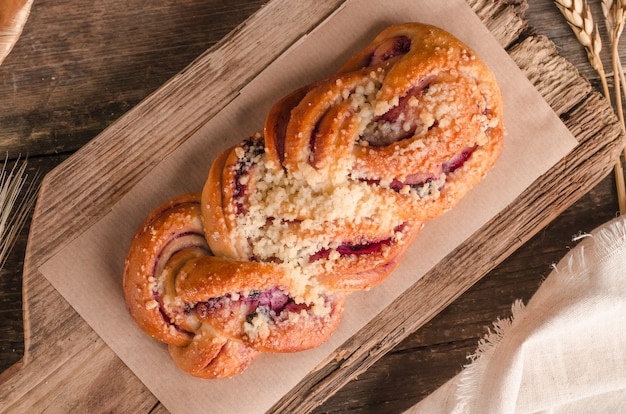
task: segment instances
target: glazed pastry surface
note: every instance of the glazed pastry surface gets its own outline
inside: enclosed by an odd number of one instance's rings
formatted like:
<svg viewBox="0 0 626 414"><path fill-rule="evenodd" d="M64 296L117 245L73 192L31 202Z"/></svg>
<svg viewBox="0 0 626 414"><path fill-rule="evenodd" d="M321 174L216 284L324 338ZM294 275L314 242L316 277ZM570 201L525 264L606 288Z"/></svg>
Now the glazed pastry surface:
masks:
<svg viewBox="0 0 626 414"><path fill-rule="evenodd" d="M145 332L168 345L173 360L183 370L201 378L223 378L242 372L260 352L296 352L319 346L327 340L340 323L346 294L375 287L392 273L425 223L449 210L482 179L498 158L503 145L502 97L493 74L471 49L443 30L425 24L409 23L388 27L330 77L298 89L277 102L268 113L263 130L222 153L215 159L201 193L183 195L164 204L151 213L132 241L124 271L124 293L132 317Z"/></svg>

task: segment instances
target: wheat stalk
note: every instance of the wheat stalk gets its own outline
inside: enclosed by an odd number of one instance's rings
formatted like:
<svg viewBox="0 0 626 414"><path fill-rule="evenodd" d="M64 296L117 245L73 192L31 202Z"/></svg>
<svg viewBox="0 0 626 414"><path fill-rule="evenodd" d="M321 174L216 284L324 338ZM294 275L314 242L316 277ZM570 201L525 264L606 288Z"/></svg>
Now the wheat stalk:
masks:
<svg viewBox="0 0 626 414"><path fill-rule="evenodd" d="M601 59L602 44L598 28L594 21L588 2L584 0L554 0L556 5L581 44L585 48L590 64L598 74L602 83L603 91L606 99L611 103L611 98L605 71ZM626 1L619 0L614 5L613 0L602 0L602 8L610 35L612 46L613 63L615 82L617 114L619 119L623 134L626 134L621 98L619 73L623 73L617 52L618 40L624 28L624 13ZM620 214L626 214L626 185L620 156L614 165L614 171ZM622 80L622 84L626 85L626 81Z"/></svg>
<svg viewBox="0 0 626 414"><path fill-rule="evenodd" d="M626 95L626 81L619 54L619 43L624 27L626 20L626 0L602 0L602 8L612 48L611 49L612 62L615 81L615 99L618 116L623 132L626 133L626 127L623 110L621 89L623 88ZM616 180L624 180L621 159L615 168ZM622 208L620 203L620 211L623 214ZM626 155L626 148L623 153Z"/></svg>
<svg viewBox="0 0 626 414"><path fill-rule="evenodd" d="M626 88L626 80L624 76L619 55L618 47L620 38L624 28L624 2L620 0L616 2L612 0L602 0L601 5L611 46L611 53L614 76L615 104L618 117L623 133L626 134L626 125L624 119L624 115L622 101L621 86ZM621 160L619 157L614 167L614 172L618 193L618 200L620 212L623 215L626 208L623 193L620 189L624 187L624 175Z"/></svg>
<svg viewBox="0 0 626 414"><path fill-rule="evenodd" d="M615 101L619 118L624 131L626 131L626 126L624 120L620 85L626 88L626 82L622 68L618 47L620 38L624 28L626 13L625 14L626 1L620 0L616 2L612 0L602 0L602 8L612 48L611 52L615 82Z"/></svg>
<svg viewBox="0 0 626 414"><path fill-rule="evenodd" d="M6 167L8 159L8 153L0 172L0 270L2 269L21 229L25 223L31 208L36 200L37 188L35 184L36 178L26 187L24 196L20 199L20 195L27 179L26 171L27 161L20 162L19 158L9 171Z"/></svg>
<svg viewBox="0 0 626 414"><path fill-rule="evenodd" d="M607 21L607 28L611 37L611 41L614 45L613 52L613 58L616 63L619 70L619 76L623 91L626 95L626 81L617 46L626 22L626 0L619 0L615 3L611 0L603 0L602 4L603 12Z"/></svg>
<svg viewBox="0 0 626 414"><path fill-rule="evenodd" d="M588 59L591 65L600 76L605 96L610 97L606 76L600 55L602 48L602 43L597 26L595 25L590 8L586 0L555 0L555 3L579 41L586 50Z"/></svg>

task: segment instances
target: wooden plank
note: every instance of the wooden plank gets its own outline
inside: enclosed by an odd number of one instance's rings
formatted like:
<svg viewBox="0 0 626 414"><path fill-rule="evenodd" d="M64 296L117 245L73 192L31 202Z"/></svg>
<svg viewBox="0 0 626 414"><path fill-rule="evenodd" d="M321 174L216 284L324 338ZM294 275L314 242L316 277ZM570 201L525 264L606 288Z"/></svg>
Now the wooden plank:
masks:
<svg viewBox="0 0 626 414"><path fill-rule="evenodd" d="M72 410L93 408L88 392L120 411L145 412L157 402L154 398L46 281L37 269L54 252L107 212L109 208L163 157L174 149L222 107L199 109L176 105L174 109L189 115L188 122L172 125L158 124L149 126L138 135L128 136L134 117L149 117L189 94L196 100L199 95L225 105L242 86L295 40L312 28L339 5L340 1L311 2L305 13L290 9L288 0L273 0L255 16L157 92L113 125L73 157L46 177L34 220L24 272L27 334L27 355L22 366L2 375L0 381L9 394L0 396L2 406L18 409L31 405L39 409L47 408L54 389L55 408ZM409 290L403 297L329 358L328 363L306 378L303 383L275 407L276 411L290 412L308 410L318 405L355 375L363 371L408 334L423 324L447 304L434 299L428 292L433 281L443 277L458 277L446 293L451 301L603 177L612 166L611 161L619 150L619 130L606 103L586 87L582 89L559 87L566 77L557 73L541 87L554 106L567 113L568 125L582 143L580 147L520 197L515 206L518 219L511 223L511 215L497 217L476 235L475 241L497 240L498 250L490 246L490 256L475 261L475 246L462 245L450 257ZM543 69L548 75L567 66L558 56L547 55L558 64L535 68L535 63L524 59L550 44L544 39L531 37L510 51L520 65L526 64L529 77ZM245 69L217 73L214 69L235 56L250 50L249 38L258 39L253 47L264 47L276 54L251 60ZM517 9L502 4L481 15L492 26L509 25ZM160 128L181 138L160 147L141 141ZM501 31L501 44L508 45L516 41L524 29L523 19L515 18L517 23ZM228 87L217 90L199 91L194 82L209 82L219 76ZM263 26L274 19L284 20L284 36L277 36ZM76 177L84 164L93 185L90 189L79 186ZM462 258L472 265L474 276L458 275ZM502 230L514 224L520 237L512 239ZM416 312L410 294L422 296L421 312ZM72 361L86 361L94 358L93 368L81 369ZM55 202L61 192L74 201L71 205ZM568 175L579 185L571 186L569 180L553 180ZM384 332L377 328L382 322L393 328ZM488 2L469 1L475 9ZM115 384L107 384L105 378L118 378ZM100 159L102 150L106 149L107 159ZM76 383L87 385L75 391ZM82 215L69 214L79 208ZM150 150L147 154L137 154L144 149ZM103 203L92 203L95 198Z"/></svg>
<svg viewBox="0 0 626 414"><path fill-rule="evenodd" d="M502 47L506 48L518 39L527 26L527 22L524 17L524 13L528 6L525 0L517 2L502 2L490 0L467 0L467 2L475 13L479 16L485 25L500 43Z"/></svg>
<svg viewBox="0 0 626 414"><path fill-rule="evenodd" d="M20 154L55 154L77 150L136 105L148 94L156 90L187 65L230 32L234 27L261 7L268 0L190 1L153 0L148 3L142 0L109 0L84 4L79 7L70 0L35 2L24 33L0 69L0 154L9 151L11 158Z"/></svg>

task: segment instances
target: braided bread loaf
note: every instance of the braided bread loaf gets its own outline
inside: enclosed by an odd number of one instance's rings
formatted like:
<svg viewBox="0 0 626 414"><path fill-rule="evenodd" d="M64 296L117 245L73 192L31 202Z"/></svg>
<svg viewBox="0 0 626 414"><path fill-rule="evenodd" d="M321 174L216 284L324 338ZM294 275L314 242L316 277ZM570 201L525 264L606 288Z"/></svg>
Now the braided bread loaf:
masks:
<svg viewBox="0 0 626 414"><path fill-rule="evenodd" d="M276 103L267 115L264 131L221 153L214 162L201 193L183 195L160 206L150 214L133 239L125 265L123 287L131 315L145 332L168 345L172 358L181 369L201 378L229 377L244 370L259 352L294 352L312 348L324 343L340 323L346 295L353 291L368 289L383 281L394 269L426 221L437 217L456 204L491 169L503 146L502 101L494 76L472 50L445 31L428 25L409 23L389 27L332 76L297 90Z"/></svg>

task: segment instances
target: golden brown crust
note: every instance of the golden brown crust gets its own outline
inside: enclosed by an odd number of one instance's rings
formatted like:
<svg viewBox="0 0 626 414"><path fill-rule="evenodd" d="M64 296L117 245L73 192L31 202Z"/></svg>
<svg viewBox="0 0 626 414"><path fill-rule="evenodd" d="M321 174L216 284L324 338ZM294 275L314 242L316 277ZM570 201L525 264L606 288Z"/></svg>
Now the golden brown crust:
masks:
<svg viewBox="0 0 626 414"><path fill-rule="evenodd" d="M224 212L223 186L222 175L225 169L225 164L228 157L232 150L226 150L217 157L213 164L201 195L201 208L204 228L205 232L208 236L207 240L214 254L225 257L237 258L237 253L235 247L229 237L231 225L233 224L228 222L227 216Z"/></svg>
<svg viewBox="0 0 626 414"><path fill-rule="evenodd" d="M339 324L347 293L376 287L392 273L425 223L453 207L493 166L503 147L502 98L493 74L472 50L444 30L423 24L408 23L390 27L332 76L298 89L275 104L266 117L263 135L256 134L220 154L213 164L201 194L182 196L156 209L136 235L125 266L124 290L131 315L145 332L166 343L176 364L183 370L201 378L224 378L243 371L259 352L295 352L315 347L325 342Z"/></svg>
<svg viewBox="0 0 626 414"><path fill-rule="evenodd" d="M162 273L165 268L170 256L175 253L173 248L176 243L187 239L191 245L203 247L207 243L203 241L199 210L199 193L182 196L163 204L154 210L147 218L134 237L125 262L123 277L123 287L127 305L131 315L139 326L148 334L168 344L185 345L191 340L191 333L176 328L163 314L159 302L163 299L158 291L156 276ZM194 220L187 219L193 216Z"/></svg>
<svg viewBox="0 0 626 414"><path fill-rule="evenodd" d="M297 299L289 296L293 281L287 276L285 269L275 264L213 256L206 243L201 221L200 194L183 195L161 205L150 214L133 239L125 265L123 280L124 293L132 317L145 332L168 345L172 358L181 369L195 376L206 378L222 378L241 372L259 352L297 352L317 346L327 340L339 323L344 305L344 293L324 294L329 308L328 314L318 315L310 305L298 303ZM251 321L259 314L265 315L254 327Z"/></svg>
<svg viewBox="0 0 626 414"><path fill-rule="evenodd" d="M187 262L180 269L177 275L176 290L180 298L187 302L202 302L232 292L239 292L270 289L277 286L287 289L289 287L285 285L286 277L284 270L275 264L227 259L214 256L203 256Z"/></svg>
<svg viewBox="0 0 626 414"><path fill-rule="evenodd" d="M281 167L285 156L284 137L286 133L285 129L291 116L291 111L304 96L310 87L305 87L294 91L284 97L272 106L265 120L264 128L265 142L265 149L268 161L272 163L277 168Z"/></svg>
<svg viewBox="0 0 626 414"><path fill-rule="evenodd" d="M210 325L203 325L188 345L184 346L169 345L168 350L173 360L180 369L200 378L213 379L230 377L243 371L249 365L259 352L241 343L230 340L214 331Z"/></svg>

